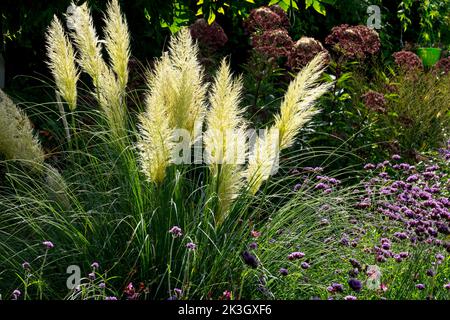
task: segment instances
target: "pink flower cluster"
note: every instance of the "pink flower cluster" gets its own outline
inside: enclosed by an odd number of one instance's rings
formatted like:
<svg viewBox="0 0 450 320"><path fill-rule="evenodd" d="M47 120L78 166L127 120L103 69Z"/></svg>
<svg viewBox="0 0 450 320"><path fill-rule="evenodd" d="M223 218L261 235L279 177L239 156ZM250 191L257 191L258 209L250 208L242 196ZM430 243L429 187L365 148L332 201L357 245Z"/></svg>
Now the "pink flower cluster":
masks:
<svg viewBox="0 0 450 320"><path fill-rule="evenodd" d="M322 52L327 53L327 64L329 61L329 55L327 50L323 46L320 41L307 37L303 37L295 43L290 51L288 55L287 66L293 70L302 68L308 64L316 55Z"/></svg>
<svg viewBox="0 0 450 320"><path fill-rule="evenodd" d="M276 59L287 56L293 46L293 42L287 31L284 29L276 29L274 30L267 30L261 34L257 34L253 35L252 40L252 45L257 52L270 58Z"/></svg>
<svg viewBox="0 0 450 320"><path fill-rule="evenodd" d="M396 64L400 67L400 69L406 72L416 71L424 69L423 68L423 64L420 58L414 53L410 51L400 51L398 52L397 52L392 55L394 59Z"/></svg>
<svg viewBox="0 0 450 320"><path fill-rule="evenodd" d="M383 94L373 91L369 91L362 96L362 98L366 107L376 112L384 113L386 111L385 107L387 102Z"/></svg>
<svg viewBox="0 0 450 320"><path fill-rule="evenodd" d="M228 38L223 29L218 23L214 21L210 26L205 19L201 18L196 20L190 27L190 32L193 39L198 41L201 46L211 51L215 51L219 49L225 45L228 40Z"/></svg>
<svg viewBox="0 0 450 320"><path fill-rule="evenodd" d="M248 33L262 32L270 30L278 29L282 28L287 29L290 27L290 23L286 13L281 7L275 5L270 7L262 7L255 9L251 11L249 16L244 23L244 26Z"/></svg>
<svg viewBox="0 0 450 320"><path fill-rule="evenodd" d="M350 26L346 24L341 25L333 28L330 35L326 38L325 43L328 45L332 46L333 50L339 54L349 59L356 59L363 60L369 56L373 55L379 52L381 45L380 37L376 31L366 26L361 25L355 26Z"/></svg>
<svg viewBox="0 0 450 320"><path fill-rule="evenodd" d="M262 7L252 10L244 25L247 31L252 34L252 46L258 53L271 59L276 60L283 58L287 59L286 65L291 69L300 69L310 62L318 53L326 51L322 44L318 41L312 38L303 37L295 43L290 36L288 31L290 24L287 14L280 6L276 5L269 7Z"/></svg>

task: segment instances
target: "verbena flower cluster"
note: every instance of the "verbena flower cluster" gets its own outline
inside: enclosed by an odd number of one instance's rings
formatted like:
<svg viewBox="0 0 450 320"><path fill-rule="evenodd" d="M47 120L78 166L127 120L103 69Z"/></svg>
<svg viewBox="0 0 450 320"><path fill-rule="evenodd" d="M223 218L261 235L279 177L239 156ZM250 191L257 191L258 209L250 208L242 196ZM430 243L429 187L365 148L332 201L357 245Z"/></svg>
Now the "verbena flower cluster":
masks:
<svg viewBox="0 0 450 320"><path fill-rule="evenodd" d="M331 46L335 52L349 59L356 59L363 60L370 56L379 52L381 47L380 37L376 31L366 26L361 25L355 26L350 26L346 24L341 25L333 28L330 35L325 39L325 43Z"/></svg>
<svg viewBox="0 0 450 320"><path fill-rule="evenodd" d="M395 253L390 250L392 241L409 241L413 244L423 243L450 251L450 242L447 237L450 233L450 176L442 169L448 168L449 162L449 148L440 151L443 158L439 164L428 163L415 166L404 163L386 161L376 165L372 164L365 165L365 169L372 173L373 177L365 183L365 196L361 197L357 206L363 208L370 208L392 221L398 222L398 231L394 233L390 239L381 239L380 246L374 247L378 262L383 262L390 257L398 260L405 259L408 255L404 253Z"/></svg>
<svg viewBox="0 0 450 320"><path fill-rule="evenodd" d="M376 112L384 113L386 111L385 107L387 103L385 96L381 93L373 91L369 91L362 96L363 101L366 107Z"/></svg>
<svg viewBox="0 0 450 320"><path fill-rule="evenodd" d="M414 53L410 51L401 51L397 52L392 55L398 67L405 72L409 72L418 71L423 69L423 64L421 59Z"/></svg>
<svg viewBox="0 0 450 320"><path fill-rule="evenodd" d="M189 27L191 36L194 40L198 41L199 45L204 48L211 51L216 51L222 47L228 42L228 38L223 29L215 20L211 25L205 19L201 18L202 19L198 19Z"/></svg>

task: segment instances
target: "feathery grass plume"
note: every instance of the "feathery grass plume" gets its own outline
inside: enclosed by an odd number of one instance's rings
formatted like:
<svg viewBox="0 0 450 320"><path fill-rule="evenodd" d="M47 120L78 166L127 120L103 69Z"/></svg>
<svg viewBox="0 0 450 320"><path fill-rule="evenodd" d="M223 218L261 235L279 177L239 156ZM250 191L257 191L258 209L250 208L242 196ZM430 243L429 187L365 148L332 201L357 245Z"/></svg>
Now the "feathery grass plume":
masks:
<svg viewBox="0 0 450 320"><path fill-rule="evenodd" d="M74 41L78 51L78 62L84 71L89 74L92 79L95 86L98 86L100 76L108 68L102 57L101 51L102 49L100 40L98 38L87 3L87 1L78 7L73 3L67 8L67 26L72 32L70 33Z"/></svg>
<svg viewBox="0 0 450 320"><path fill-rule="evenodd" d="M172 38L169 48L169 55L172 67L176 75L172 78L173 82L173 87L166 89L171 91L168 102L170 123L173 128L181 128L187 130L190 134L194 142L201 132L204 117L206 110L205 103L207 86L203 83L203 70L198 60L198 47L193 41L188 28L183 28Z"/></svg>
<svg viewBox="0 0 450 320"><path fill-rule="evenodd" d="M65 34L63 27L58 18L54 16L46 36L47 55L49 59L48 64L51 71L54 77L57 88L59 93L67 102L70 110L73 111L76 109L77 101L77 83L79 76L78 71L75 65L75 56L73 48L68 38Z"/></svg>
<svg viewBox="0 0 450 320"><path fill-rule="evenodd" d="M249 155L249 163L244 173L244 175L248 183L250 193L255 194L259 189L264 181L268 179L273 172L277 170L279 155L279 132L276 127L272 127L266 131L265 135L256 137L255 143Z"/></svg>
<svg viewBox="0 0 450 320"><path fill-rule="evenodd" d="M90 75L96 90L96 97L105 114L113 136L119 143L121 138L125 136L126 132L126 111L123 101L128 74L129 40L127 28L119 9L118 3L113 1L109 4L107 17L105 18L106 26L105 31L107 38L107 49L110 54L113 70L117 73L117 77L104 61L101 52L102 48L92 21L90 11L86 3L80 6L76 6L72 3L68 8L67 21L69 29L73 30L71 34L74 40L79 53L79 57L78 61L83 70Z"/></svg>
<svg viewBox="0 0 450 320"><path fill-rule="evenodd" d="M100 106L104 112L113 136L117 139L124 137L126 133L126 108L123 102L123 91L119 82L113 72L108 67L99 75L99 79L97 91L97 96Z"/></svg>
<svg viewBox="0 0 450 320"><path fill-rule="evenodd" d="M41 171L44 160L44 153L37 138L33 134L32 125L25 113L16 106L9 97L0 90L0 153L7 159L12 159L23 160L27 162L38 171Z"/></svg>
<svg viewBox="0 0 450 320"><path fill-rule="evenodd" d="M295 137L303 126L319 111L314 108L315 101L331 88L332 83L318 83L321 77L325 67L326 53L320 53L302 70L298 73L294 80L290 83L280 108L280 114L276 116L274 126L279 130L280 150L290 147L295 142Z"/></svg>
<svg viewBox="0 0 450 320"><path fill-rule="evenodd" d="M280 107L280 112L275 118L275 123L269 130L269 134L263 139L258 138L255 150L257 152L250 156L249 163L245 173L246 178L250 186L250 191L253 195L258 191L263 182L268 179L280 151L289 147L294 143L295 137L301 129L318 111L314 106L317 99L330 89L333 83L319 83L319 81L324 69L325 53L320 53L302 70L296 76L289 86ZM273 140L275 133L278 137L278 146L274 146Z"/></svg>
<svg viewBox="0 0 450 320"><path fill-rule="evenodd" d="M160 60L156 62L154 71L147 79L147 84L150 90L146 98L146 109L145 113L139 116L139 125L141 136L138 145L142 170L149 181L159 184L163 181L166 173L166 168L169 166L173 147L173 130L170 125L168 114L169 113L167 99L170 99L170 91L163 90L165 86L170 83L174 74L170 62L168 55L166 53Z"/></svg>
<svg viewBox="0 0 450 320"><path fill-rule="evenodd" d="M222 222L232 202L236 197L243 183L242 174L242 165L239 165L244 162L246 150L246 124L242 116L243 110L238 107L241 99L242 85L241 77L233 80L229 65L223 60L215 78L210 97L210 103L211 107L206 117L207 129L204 139L206 155L214 181L216 191L219 202L219 207L216 215L216 219L218 223Z"/></svg>
<svg viewBox="0 0 450 320"><path fill-rule="evenodd" d="M46 173L46 185L48 188L50 198L55 201L59 203L63 208L68 209L70 208L70 201L68 196L69 188L64 178L57 169L49 165L45 165Z"/></svg>
<svg viewBox="0 0 450 320"><path fill-rule="evenodd" d="M130 37L126 20L122 14L119 5L118 0L111 0L107 7L107 12L104 19L105 23L104 34L105 34L106 48L110 58L110 63L112 68L116 75L122 89L124 92L127 85L128 79L128 66L130 55Z"/></svg>

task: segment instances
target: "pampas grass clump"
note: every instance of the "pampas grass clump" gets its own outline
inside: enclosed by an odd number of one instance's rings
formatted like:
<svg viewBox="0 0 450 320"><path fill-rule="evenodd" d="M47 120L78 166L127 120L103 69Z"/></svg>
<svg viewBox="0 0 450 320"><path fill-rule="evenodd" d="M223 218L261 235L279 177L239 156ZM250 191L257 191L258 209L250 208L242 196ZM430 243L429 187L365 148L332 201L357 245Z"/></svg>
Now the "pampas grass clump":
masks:
<svg viewBox="0 0 450 320"><path fill-rule="evenodd" d="M7 160L21 160L38 170L40 170L44 161L44 153L38 140L34 134L32 125L26 114L15 105L9 97L7 97L0 89L0 154L4 156Z"/></svg>

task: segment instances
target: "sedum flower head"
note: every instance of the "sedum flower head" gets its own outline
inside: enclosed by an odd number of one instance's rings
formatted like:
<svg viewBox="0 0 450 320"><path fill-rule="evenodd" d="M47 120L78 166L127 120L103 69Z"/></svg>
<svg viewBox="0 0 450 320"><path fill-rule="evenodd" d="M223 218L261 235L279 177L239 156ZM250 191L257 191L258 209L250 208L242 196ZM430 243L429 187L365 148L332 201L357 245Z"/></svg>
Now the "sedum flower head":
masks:
<svg viewBox="0 0 450 320"><path fill-rule="evenodd" d="M33 130L32 125L25 113L14 104L9 97L0 90L0 154L7 159L15 159L30 162L35 169L40 170L42 167L44 160L44 153L37 138L33 134Z"/></svg>
<svg viewBox="0 0 450 320"><path fill-rule="evenodd" d="M73 48L68 38L64 32L63 27L57 17L55 16L51 23L46 36L47 50L47 54L49 59L48 64L53 75L59 93L67 102L71 111L76 110L77 98L77 83L79 76L78 71L75 65L75 56Z"/></svg>

